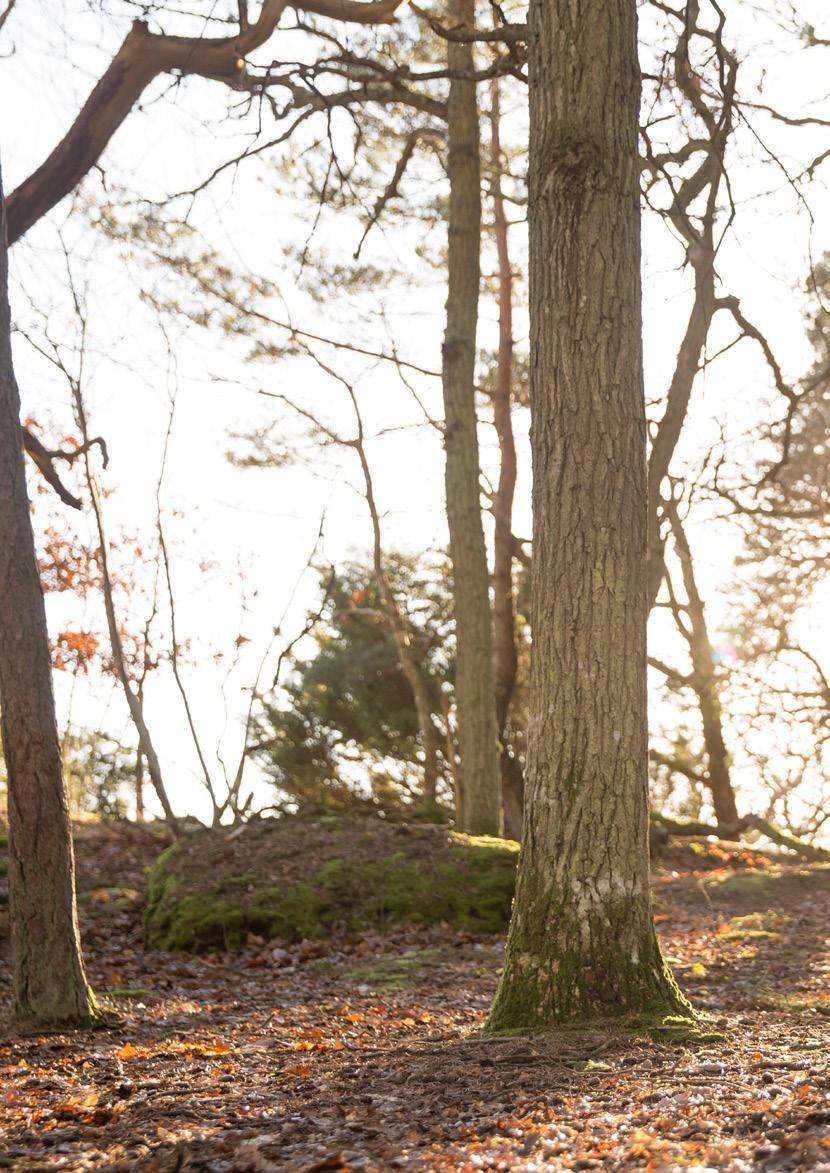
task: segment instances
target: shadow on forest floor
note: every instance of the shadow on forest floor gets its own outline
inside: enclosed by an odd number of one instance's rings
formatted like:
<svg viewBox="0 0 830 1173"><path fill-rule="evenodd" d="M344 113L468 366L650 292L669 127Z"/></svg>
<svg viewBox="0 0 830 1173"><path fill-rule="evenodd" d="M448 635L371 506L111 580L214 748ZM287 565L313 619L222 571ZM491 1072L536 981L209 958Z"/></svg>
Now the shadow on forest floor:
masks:
<svg viewBox="0 0 830 1173"><path fill-rule="evenodd" d="M288 947L252 938L240 954L198 958L145 951L140 924L142 872L157 846L138 836L79 844L81 906L91 975L123 1020L117 1028L68 1036L10 1036L0 1050L6 1123L0 1166L22 1170L237 1171L352 1169L719 1169L740 1171L830 1168L830 1078L828 1074L830 869L767 867L656 876L655 917L663 946L683 987L705 1016L706 1042L660 1042L608 1028L536 1038L485 1039L478 1033L495 989L503 948L501 939L442 929L406 930Z"/></svg>

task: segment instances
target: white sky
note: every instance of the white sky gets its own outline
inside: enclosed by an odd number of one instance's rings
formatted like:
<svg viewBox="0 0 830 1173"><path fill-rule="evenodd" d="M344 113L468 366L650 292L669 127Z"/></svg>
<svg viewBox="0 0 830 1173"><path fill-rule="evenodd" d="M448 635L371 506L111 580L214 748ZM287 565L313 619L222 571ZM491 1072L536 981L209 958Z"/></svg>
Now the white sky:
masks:
<svg viewBox="0 0 830 1173"><path fill-rule="evenodd" d="M344 394L306 362L243 364L244 347L174 324L178 404L164 495L168 539L173 548L180 639L191 640L193 662L185 668L205 745L221 744L234 769L241 742L240 715L269 631L289 607L284 629L289 638L301 626L315 576L295 588L326 510L324 558L333 562L368 546L370 535L363 500L336 475L332 459L268 472L238 470L225 459L230 434L261 422L271 408L253 393L259 386L302 398L322 414L337 411ZM137 298L136 271L71 223L65 229L79 259L77 274L88 279L91 344L88 395L93 431L106 434L112 460L103 482L115 491L107 502L110 529L149 534L171 382L168 359L152 316ZM402 358L439 370L444 288L429 269L419 290L383 293L361 311L352 298L317 305L295 287L296 269L285 264L284 247L307 236L310 211L278 192L279 177L254 164L224 178L201 197L194 218L213 244L252 276L276 281L298 327L386 350L390 331ZM0 143L6 191L11 191L57 142L127 30L79 2L49 0L36 6L21 3L0 36ZM724 288L740 297L744 311L766 331L788 374L797 377L811 360L803 334L802 293L809 257L830 247L830 217L822 174L810 190L813 226L780 172L747 151L731 172L740 215L718 261ZM192 186L239 149L238 129L220 120L226 96L220 87L196 81L164 100L144 102L122 127L102 160L108 180L157 197ZM416 551L445 544L442 454L434 432L400 431L373 442L371 453L388 544ZM798 116L809 110L827 115L827 49L794 50L773 26L734 1L727 4L728 28L742 47L740 92ZM677 272L681 254L655 217L644 222L644 308L647 393L656 397L667 384L688 310L689 274ZM731 431L751 425L768 394L768 379L753 345L744 341L701 378L676 464L697 460L724 421ZM54 338L72 339L57 228L65 219L66 203L13 249L13 314L31 323L27 297L48 313ZM159 675L148 691L148 718L177 808L204 812L181 707L171 681ZM319 351L359 380L360 395L374 431L419 421L419 413L392 368ZM729 577L735 541L702 512L689 528L713 628L727 619L728 601L715 592ZM67 390L20 338L15 350L25 414L66 421ZM781 161L795 170L828 147L828 129L796 130L759 122ZM90 686L74 700L76 720L120 734L127 727L123 703ZM407 265L420 232L395 230L371 235L363 259ZM350 255L363 224L345 218L322 224L318 238L333 257ZM229 660L240 625L240 567L250 608L240 628L251 641L227 686L227 719L221 688L226 669L211 660L217 650ZM526 419L516 415L523 457L514 528L519 535L530 534ZM799 14L830 37L826 0L799 0ZM412 380L435 416L440 416L440 385L415 375ZM484 299L479 343L494 345L495 308ZM495 449L491 429L483 427L484 464L492 469ZM726 320L714 327L710 351L733 335ZM296 35L277 38L285 55L303 51ZM815 647L830 648L830 629L816 621ZM523 263L522 227L513 231L514 258ZM66 715L67 681L57 673L58 698ZM90 519L73 515L67 520L84 532ZM53 627L66 604L52 604ZM517 314L517 341L522 344L523 317ZM369 315L380 307L388 328ZM336 462L355 475L347 457Z"/></svg>

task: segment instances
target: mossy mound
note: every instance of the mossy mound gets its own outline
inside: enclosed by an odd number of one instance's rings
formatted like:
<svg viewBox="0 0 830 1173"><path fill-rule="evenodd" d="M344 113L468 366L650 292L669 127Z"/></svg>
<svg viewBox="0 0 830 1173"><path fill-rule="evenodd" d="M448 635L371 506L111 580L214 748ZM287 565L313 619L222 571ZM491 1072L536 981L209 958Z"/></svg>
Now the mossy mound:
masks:
<svg viewBox="0 0 830 1173"><path fill-rule="evenodd" d="M327 817L314 820L296 818L257 820L233 832L221 829L191 834L162 854L150 872L145 919L147 945L160 949L198 952L240 948L248 932L291 942L330 935L335 930L357 931L405 922L426 925L443 923L472 932L489 933L507 929L513 895L518 845L506 840L465 836L440 827L387 824L380 820Z"/></svg>

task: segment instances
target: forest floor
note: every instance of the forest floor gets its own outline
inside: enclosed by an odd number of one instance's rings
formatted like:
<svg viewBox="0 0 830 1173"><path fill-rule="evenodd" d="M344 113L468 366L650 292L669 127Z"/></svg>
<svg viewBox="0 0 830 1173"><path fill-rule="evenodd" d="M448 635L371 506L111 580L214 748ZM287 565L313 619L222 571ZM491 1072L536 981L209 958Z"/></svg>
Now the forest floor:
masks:
<svg viewBox="0 0 830 1173"><path fill-rule="evenodd" d="M706 1019L696 1040L603 1030L563 1032L552 1037L491 1039L479 1033L496 985L504 940L445 930L409 930L288 946L251 938L241 953L194 958L145 950L140 916L146 868L158 850L158 840L136 829L83 832L78 842L78 883L85 947L92 982L121 1020L105 1029L74 1034L6 1034L0 1045L0 1088L3 1122L0 1167L22 1170L224 1171L450 1169L830 1170L830 869L781 867L762 857L708 857L690 871L688 850L655 875L656 920L663 946L685 991ZM8 991L8 969L3 965L2 994Z"/></svg>

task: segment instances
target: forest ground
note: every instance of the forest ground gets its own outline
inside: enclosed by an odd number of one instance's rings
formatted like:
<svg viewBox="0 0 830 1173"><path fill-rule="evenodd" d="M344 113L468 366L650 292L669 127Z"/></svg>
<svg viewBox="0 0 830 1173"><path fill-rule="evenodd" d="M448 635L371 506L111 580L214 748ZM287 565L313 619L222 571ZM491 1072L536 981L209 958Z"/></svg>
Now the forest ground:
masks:
<svg viewBox="0 0 830 1173"><path fill-rule="evenodd" d="M121 1020L107 1029L70 1034L36 1035L4 1030L0 1053L3 1126L0 1168L36 1170L212 1171L446 1169L830 1170L830 942L830 869L779 867L765 857L679 850L655 876L656 919L663 945L686 992L706 1018L696 1039L596 1029L540 1038L484 1038L478 1033L495 989L504 941L444 929L410 930L286 946L251 938L241 954L194 957L146 951L142 941L141 908L146 869L158 850L158 839L136 828L83 831L78 840L78 885L85 947L92 982ZM8 993L8 968L3 959L2 994Z"/></svg>

